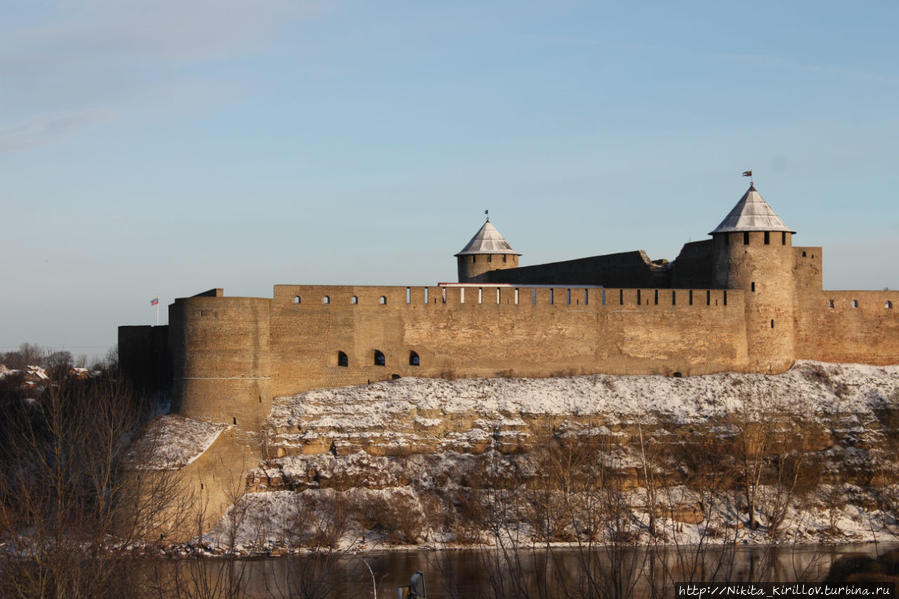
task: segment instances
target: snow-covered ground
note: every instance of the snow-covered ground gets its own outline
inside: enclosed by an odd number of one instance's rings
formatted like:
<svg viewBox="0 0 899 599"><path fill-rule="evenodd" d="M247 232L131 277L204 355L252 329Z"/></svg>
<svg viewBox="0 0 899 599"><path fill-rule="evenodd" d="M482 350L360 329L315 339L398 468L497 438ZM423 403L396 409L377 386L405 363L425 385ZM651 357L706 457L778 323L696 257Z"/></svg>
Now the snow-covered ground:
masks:
<svg viewBox="0 0 899 599"><path fill-rule="evenodd" d="M534 538L535 530L527 518L528 494L542 467L534 458L552 425L552 434L576 435L578 439L605 438L609 443L602 459L627 476L630 485L639 480L640 456L635 435L645 429L648 443L689 444L704 437L733 436L736 422L775 422L778 430L791 423L809 432L807 457L822 473L815 487L791 498L775 538L770 531L779 499L777 486L759 486L758 529L749 530L744 494L737 484L711 492L675 482L660 488L662 509L655 539L677 543L845 542L895 539L897 498L895 437L899 432L899 367L799 362L789 371L780 375L728 374L688 377L594 375L549 379L404 379L361 386L315 391L276 399L268 421L268 446L275 456L261 462L251 474L252 487L212 533L216 543L232 537L242 548L301 544L309 526L331 512L346 513L340 536L341 546L467 543L490 540L486 530L471 532L460 520L459 500L485 491L478 479L487 467L523 478L511 492L517 499L516 514L505 523L525 538ZM631 513L627 526L634 542L650 543L645 489L628 485L625 494ZM659 467L679 469L670 462Z"/></svg>
<svg viewBox="0 0 899 599"><path fill-rule="evenodd" d="M128 452L127 457L134 468L152 470L175 470L183 467L200 457L228 426L195 420L176 415L164 415L153 420L148 426L143 436L132 445Z"/></svg>

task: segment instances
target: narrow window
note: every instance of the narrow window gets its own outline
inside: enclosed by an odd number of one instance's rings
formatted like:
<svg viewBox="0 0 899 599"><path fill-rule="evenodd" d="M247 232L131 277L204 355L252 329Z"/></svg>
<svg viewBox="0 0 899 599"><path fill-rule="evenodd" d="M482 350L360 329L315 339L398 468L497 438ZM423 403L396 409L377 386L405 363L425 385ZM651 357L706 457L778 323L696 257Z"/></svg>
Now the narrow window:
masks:
<svg viewBox="0 0 899 599"><path fill-rule="evenodd" d="M602 305L606 305L606 290L604 289L602 289L601 294L601 303Z"/></svg>
<svg viewBox="0 0 899 599"><path fill-rule="evenodd" d="M503 255L503 261L505 264L507 260L507 256L505 255Z"/></svg>
<svg viewBox="0 0 899 599"><path fill-rule="evenodd" d="M693 291L692 289L688 291L688 303L691 307L693 304Z"/></svg>
<svg viewBox="0 0 899 599"><path fill-rule="evenodd" d="M570 288L566 290L566 304L569 305L571 304L571 290Z"/></svg>
<svg viewBox="0 0 899 599"><path fill-rule="evenodd" d="M624 305L623 298L623 289L620 289L619 292L619 305Z"/></svg>
<svg viewBox="0 0 899 599"><path fill-rule="evenodd" d="M232 420L234 425L237 425L237 421L236 417L233 417Z"/></svg>
<svg viewBox="0 0 899 599"><path fill-rule="evenodd" d="M487 258L487 262L490 263L492 262L492 255L488 255Z"/></svg>
<svg viewBox="0 0 899 599"><path fill-rule="evenodd" d="M659 293L657 288L655 291L654 289L654 305L658 305L658 301Z"/></svg>
<svg viewBox="0 0 899 599"><path fill-rule="evenodd" d="M782 245L786 245L786 232L782 232Z"/></svg>
<svg viewBox="0 0 899 599"><path fill-rule="evenodd" d="M774 321L772 318L770 322L770 326L773 330L774 326Z"/></svg>
<svg viewBox="0 0 899 599"><path fill-rule="evenodd" d="M711 297L710 290L707 290L706 293L706 304L707 306L711 305Z"/></svg>
<svg viewBox="0 0 899 599"><path fill-rule="evenodd" d="M348 367L348 357L346 353L342 351L337 351L337 367Z"/></svg>
<svg viewBox="0 0 899 599"><path fill-rule="evenodd" d="M460 303L464 304L465 302L465 289L466 288L462 287L460 289Z"/></svg>
<svg viewBox="0 0 899 599"><path fill-rule="evenodd" d="M641 293L641 289L637 289L637 297L636 301L637 305L642 305Z"/></svg>
<svg viewBox="0 0 899 599"><path fill-rule="evenodd" d="M749 245L749 232L743 232L743 244L745 245Z"/></svg>
<svg viewBox="0 0 899 599"><path fill-rule="evenodd" d="M411 303L411 289L408 287L406 287L406 303L409 304Z"/></svg>
<svg viewBox="0 0 899 599"><path fill-rule="evenodd" d="M830 309L834 309L835 307L835 303L833 299L830 299L828 303Z"/></svg>
<svg viewBox="0 0 899 599"><path fill-rule="evenodd" d="M672 304L673 306L676 305L676 291L672 290Z"/></svg>
<svg viewBox="0 0 899 599"><path fill-rule="evenodd" d="M481 304L483 301L483 288L478 288L478 304Z"/></svg>
<svg viewBox="0 0 899 599"><path fill-rule="evenodd" d="M501 290L498 286L498 288L496 288L496 303L499 304L501 303Z"/></svg>
<svg viewBox="0 0 899 599"><path fill-rule="evenodd" d="M550 288L549 293L549 297L550 301L549 302L551 305L554 304L554 289Z"/></svg>
<svg viewBox="0 0 899 599"><path fill-rule="evenodd" d="M519 303L519 290L517 287L514 292L514 302L517 306Z"/></svg>
<svg viewBox="0 0 899 599"><path fill-rule="evenodd" d="M474 255L472 255L472 263L475 263L476 261L476 256Z"/></svg>
<svg viewBox="0 0 899 599"><path fill-rule="evenodd" d="M258 397L258 401L261 405L262 402L262 398L260 394Z"/></svg>
<svg viewBox="0 0 899 599"><path fill-rule="evenodd" d="M322 301L323 304L329 304L330 302L330 297L326 295L327 296L323 296Z"/></svg>
<svg viewBox="0 0 899 599"><path fill-rule="evenodd" d="M418 354L414 351L410 351L409 360L409 365L412 366L420 366L420 358Z"/></svg>
<svg viewBox="0 0 899 599"><path fill-rule="evenodd" d="M807 252L805 251L802 252L802 257L807 257Z"/></svg>
<svg viewBox="0 0 899 599"><path fill-rule="evenodd" d="M727 290L724 290L723 293L723 305L726 306L727 306Z"/></svg>
<svg viewBox="0 0 899 599"><path fill-rule="evenodd" d="M765 245L769 245L770 243L770 232L766 231L764 233L764 243Z"/></svg>
<svg viewBox="0 0 899 599"><path fill-rule="evenodd" d="M447 303L447 289L448 288L444 287L442 289L442 303L445 304Z"/></svg>
<svg viewBox="0 0 899 599"><path fill-rule="evenodd" d="M355 305L358 304L358 296L355 296L355 295L351 297L351 304Z"/></svg>
<svg viewBox="0 0 899 599"><path fill-rule="evenodd" d="M751 291L754 292L756 291L756 286L755 282L751 282Z"/></svg>
<svg viewBox="0 0 899 599"><path fill-rule="evenodd" d="M376 349L374 352L374 365L379 366L385 366L386 362L385 355L381 351Z"/></svg>
<svg viewBox="0 0 899 599"><path fill-rule="evenodd" d="M427 288L424 288L424 303L427 304L429 303L429 288L425 287Z"/></svg>
<svg viewBox="0 0 899 599"><path fill-rule="evenodd" d="M851 302L851 307L854 308L858 308L858 301L855 299L854 298Z"/></svg>
<svg viewBox="0 0 899 599"><path fill-rule="evenodd" d="M298 295L294 297L293 302L296 304L300 304L301 302L301 297Z"/></svg>
<svg viewBox="0 0 899 599"><path fill-rule="evenodd" d="M893 305L891 301L887 300L884 305L884 308L887 309L892 309Z"/></svg>
<svg viewBox="0 0 899 599"><path fill-rule="evenodd" d="M381 296L380 295L379 302L381 305L385 305L387 304L387 300L386 296Z"/></svg>
<svg viewBox="0 0 899 599"><path fill-rule="evenodd" d="M534 288L531 293L532 297L532 305L536 305L537 303L537 290L538 289Z"/></svg>
<svg viewBox="0 0 899 599"><path fill-rule="evenodd" d="M588 305L589 303L589 296L588 289L584 289L584 305Z"/></svg>

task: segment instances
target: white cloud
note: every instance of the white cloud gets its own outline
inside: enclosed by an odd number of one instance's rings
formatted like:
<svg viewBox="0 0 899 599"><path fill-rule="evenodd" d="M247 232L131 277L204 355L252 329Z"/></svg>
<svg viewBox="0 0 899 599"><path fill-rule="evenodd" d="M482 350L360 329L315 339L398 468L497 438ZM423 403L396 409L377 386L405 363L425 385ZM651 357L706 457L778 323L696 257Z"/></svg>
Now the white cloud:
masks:
<svg viewBox="0 0 899 599"><path fill-rule="evenodd" d="M78 112L46 114L31 117L24 122L4 128L0 128L0 153L15 151L49 143L74 131L110 117L112 112L101 110L87 110Z"/></svg>

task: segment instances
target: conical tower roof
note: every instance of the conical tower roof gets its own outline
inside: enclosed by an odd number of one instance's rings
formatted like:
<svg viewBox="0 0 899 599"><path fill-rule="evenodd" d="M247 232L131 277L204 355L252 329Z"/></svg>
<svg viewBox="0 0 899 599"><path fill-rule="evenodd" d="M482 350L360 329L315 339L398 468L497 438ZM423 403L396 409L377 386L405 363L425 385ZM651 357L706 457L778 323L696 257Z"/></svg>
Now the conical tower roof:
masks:
<svg viewBox="0 0 899 599"><path fill-rule="evenodd" d="M780 231L796 233L785 225L755 188L752 183L747 191L720 224L709 234L756 231Z"/></svg>
<svg viewBox="0 0 899 599"><path fill-rule="evenodd" d="M462 250L454 256L486 254L499 254L522 255L513 249L494 226L490 223L489 218Z"/></svg>

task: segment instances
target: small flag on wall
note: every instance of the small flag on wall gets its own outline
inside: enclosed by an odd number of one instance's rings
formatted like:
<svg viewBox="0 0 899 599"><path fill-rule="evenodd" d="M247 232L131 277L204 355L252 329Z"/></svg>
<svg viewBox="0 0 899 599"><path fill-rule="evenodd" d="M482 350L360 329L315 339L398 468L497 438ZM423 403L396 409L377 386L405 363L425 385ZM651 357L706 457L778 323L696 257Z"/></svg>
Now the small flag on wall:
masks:
<svg viewBox="0 0 899 599"><path fill-rule="evenodd" d="M151 306L155 306L159 304L159 298L157 297L158 298L153 298L151 301Z"/></svg>
<svg viewBox="0 0 899 599"><path fill-rule="evenodd" d="M743 171L742 176L747 177L751 177L752 175L752 171L750 170L746 171Z"/></svg>

